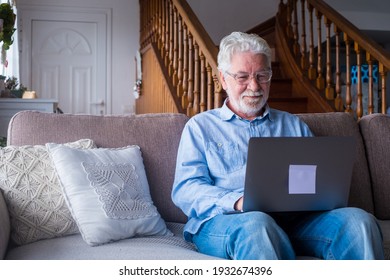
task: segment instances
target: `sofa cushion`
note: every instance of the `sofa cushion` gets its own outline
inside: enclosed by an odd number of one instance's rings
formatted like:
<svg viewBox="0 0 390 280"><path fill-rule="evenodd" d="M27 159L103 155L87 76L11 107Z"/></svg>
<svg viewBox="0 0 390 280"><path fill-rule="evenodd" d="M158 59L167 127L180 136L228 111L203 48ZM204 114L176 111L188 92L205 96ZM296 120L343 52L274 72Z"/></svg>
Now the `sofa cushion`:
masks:
<svg viewBox="0 0 390 280"><path fill-rule="evenodd" d="M383 236L383 240L384 254L386 260L390 260L390 220L378 220L378 222L381 228Z"/></svg>
<svg viewBox="0 0 390 280"><path fill-rule="evenodd" d="M188 119L185 114L169 113L134 115L123 115L119 116L111 115L101 116L45 113L32 111L21 111L12 118L9 125L8 142L13 145L41 145L49 142L64 143L83 138L93 139L97 146L109 148L136 145L140 146L146 171L152 199L163 219L168 222L185 222L187 218L180 209L175 206L171 198L171 191L173 183L178 145L183 128Z"/></svg>
<svg viewBox="0 0 390 280"><path fill-rule="evenodd" d="M361 136L357 122L350 114L342 112L333 112L331 113L304 114L298 115L310 128L316 136L354 136L356 140L356 157L353 169L349 201L349 206L359 207L371 213L374 213L373 199L369 171L362 137Z"/></svg>
<svg viewBox="0 0 390 280"><path fill-rule="evenodd" d="M130 146L122 148L104 148L85 150L75 149L59 144L47 144L46 146L52 159L64 193L66 202L71 211L73 217L76 221L83 238L89 245L94 246L136 236L161 235L167 235L171 234L158 212L151 199L147 179L139 146Z"/></svg>
<svg viewBox="0 0 390 280"><path fill-rule="evenodd" d="M214 257L202 254L196 251L194 245L185 241L182 236L183 224L175 223L167 223L168 229L175 234L172 236L156 236L140 237L128 239L93 247L86 244L80 234L73 235L54 239L44 240L11 249L6 256L6 259L23 260L186 260L217 259Z"/></svg>
<svg viewBox="0 0 390 280"><path fill-rule="evenodd" d="M45 146L41 145L33 146L8 146L0 149L0 188L3 192L8 208L11 221L11 237L16 244L21 245L39 240L77 233L78 229L65 203L53 165ZM94 146L93 141L85 139L67 144L67 145L80 148L90 148Z"/></svg>
<svg viewBox="0 0 390 280"><path fill-rule="evenodd" d="M373 114L371 115L367 115L360 119L359 124L364 141L366 149L370 173L371 173L372 186L374 198L375 210L375 215L380 219L390 219L390 174L389 170L390 162L390 116L381 114Z"/></svg>

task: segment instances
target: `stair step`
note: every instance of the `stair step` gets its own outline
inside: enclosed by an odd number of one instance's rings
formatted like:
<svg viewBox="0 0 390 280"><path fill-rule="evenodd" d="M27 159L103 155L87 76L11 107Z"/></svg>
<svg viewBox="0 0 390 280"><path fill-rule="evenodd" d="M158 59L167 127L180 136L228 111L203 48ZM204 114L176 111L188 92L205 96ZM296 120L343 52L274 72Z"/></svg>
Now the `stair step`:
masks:
<svg viewBox="0 0 390 280"><path fill-rule="evenodd" d="M268 103L270 107L276 109L289 112L294 114L307 112L307 100L309 100L305 97L273 97L271 94L268 100Z"/></svg>
<svg viewBox="0 0 390 280"><path fill-rule="evenodd" d="M279 62L277 61L272 61L272 66L271 66L273 73L273 79L281 78L285 78L284 74L283 73L282 68Z"/></svg>
<svg viewBox="0 0 390 280"><path fill-rule="evenodd" d="M270 89L270 95L273 96L281 96L285 97L293 95L292 94L292 83L291 79L287 79L275 78L277 79L272 79Z"/></svg>

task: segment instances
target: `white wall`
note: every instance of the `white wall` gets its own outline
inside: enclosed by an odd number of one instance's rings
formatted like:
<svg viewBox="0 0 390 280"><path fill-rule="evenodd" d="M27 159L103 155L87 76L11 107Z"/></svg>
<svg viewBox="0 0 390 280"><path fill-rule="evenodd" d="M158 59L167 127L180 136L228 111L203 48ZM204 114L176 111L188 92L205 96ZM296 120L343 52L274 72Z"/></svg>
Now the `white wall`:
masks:
<svg viewBox="0 0 390 280"><path fill-rule="evenodd" d="M384 0L355 0L351 1L329 0L324 1L334 8L345 17L360 29L365 30L373 30L390 31L390 19L389 15L390 11L390 1Z"/></svg>
<svg viewBox="0 0 390 280"><path fill-rule="evenodd" d="M249 0L187 0L187 1L201 22L215 44L219 45L220 39L234 31L242 31L244 32L273 17L276 13L278 9L279 1L275 0L263 0L259 1Z"/></svg>
<svg viewBox="0 0 390 280"><path fill-rule="evenodd" d="M67 7L100 8L112 8L112 99L112 106L111 110L113 114L133 113L135 104L133 93L133 87L135 80L135 66L134 59L136 52L139 48L139 4L138 0L51 0L18 0L17 5L29 4L30 5L45 5Z"/></svg>

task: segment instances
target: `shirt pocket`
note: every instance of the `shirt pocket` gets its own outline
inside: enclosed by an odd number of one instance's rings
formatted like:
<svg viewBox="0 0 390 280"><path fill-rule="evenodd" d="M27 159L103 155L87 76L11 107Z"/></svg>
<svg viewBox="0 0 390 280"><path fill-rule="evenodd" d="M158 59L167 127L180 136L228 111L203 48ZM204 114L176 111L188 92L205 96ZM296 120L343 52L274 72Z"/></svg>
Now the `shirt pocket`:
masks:
<svg viewBox="0 0 390 280"><path fill-rule="evenodd" d="M217 173L221 174L231 173L238 170L242 168L244 164L244 156L240 148L236 143L230 142L209 142L207 146L207 158L209 170L213 173Z"/></svg>

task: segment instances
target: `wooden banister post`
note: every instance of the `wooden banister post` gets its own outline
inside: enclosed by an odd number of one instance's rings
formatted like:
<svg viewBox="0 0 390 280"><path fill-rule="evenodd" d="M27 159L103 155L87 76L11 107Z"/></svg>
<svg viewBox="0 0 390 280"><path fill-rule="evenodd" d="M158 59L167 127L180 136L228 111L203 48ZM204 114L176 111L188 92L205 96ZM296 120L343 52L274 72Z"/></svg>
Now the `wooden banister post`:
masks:
<svg viewBox="0 0 390 280"><path fill-rule="evenodd" d="M330 34L330 28L332 23L331 22L328 18L324 17L324 21L326 28L326 84L325 95L328 100L332 100L335 98L334 93L334 89L332 81L332 71L331 66L332 68L331 61L331 55Z"/></svg>
<svg viewBox="0 0 390 280"><path fill-rule="evenodd" d="M361 59L361 48L358 43L354 42L354 49L356 53L357 69L357 91L356 96L357 94L356 114L358 119L362 118L363 112L363 103L362 83L361 64L362 66Z"/></svg>
<svg viewBox="0 0 390 280"><path fill-rule="evenodd" d="M325 88L325 84L324 79L322 73L323 72L322 67L322 31L321 25L322 21L322 15L317 9L316 13L317 21L317 70L317 74L316 85L318 89L322 90Z"/></svg>
<svg viewBox="0 0 390 280"><path fill-rule="evenodd" d="M352 113L352 106L351 108L352 103L351 84L351 73L350 54L350 40L347 34L345 32L344 34L344 39L346 50L346 99L345 101L346 107L345 111L349 113Z"/></svg>

